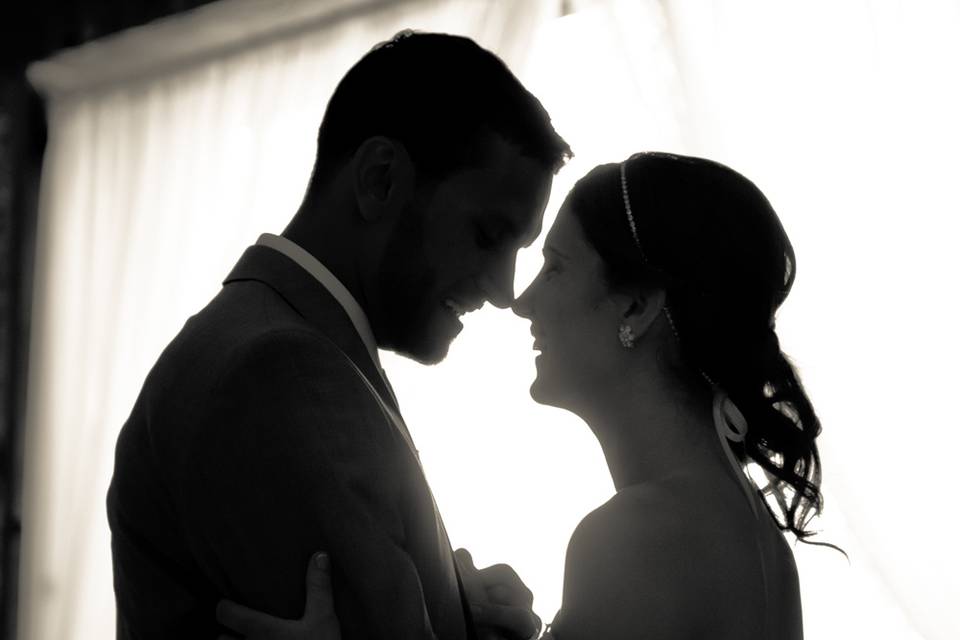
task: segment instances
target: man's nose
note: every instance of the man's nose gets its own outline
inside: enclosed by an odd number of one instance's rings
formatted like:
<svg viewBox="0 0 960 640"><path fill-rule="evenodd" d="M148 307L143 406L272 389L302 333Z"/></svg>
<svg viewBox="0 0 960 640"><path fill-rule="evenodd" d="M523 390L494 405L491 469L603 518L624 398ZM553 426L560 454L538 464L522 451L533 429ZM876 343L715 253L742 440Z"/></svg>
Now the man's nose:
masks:
<svg viewBox="0 0 960 640"><path fill-rule="evenodd" d="M510 308L514 302L514 290L515 256L498 261L489 268L481 283L488 301L494 306L501 309Z"/></svg>

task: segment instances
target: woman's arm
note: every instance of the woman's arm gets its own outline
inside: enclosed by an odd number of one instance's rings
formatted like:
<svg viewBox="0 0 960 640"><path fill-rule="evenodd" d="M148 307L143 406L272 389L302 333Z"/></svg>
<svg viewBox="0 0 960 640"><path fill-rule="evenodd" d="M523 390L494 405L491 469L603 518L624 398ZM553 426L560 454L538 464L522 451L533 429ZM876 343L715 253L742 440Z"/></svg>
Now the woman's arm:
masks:
<svg viewBox="0 0 960 640"><path fill-rule="evenodd" d="M330 559L325 553L316 553L308 564L306 580L306 599L303 618L291 620L271 616L226 599L218 603L216 615L219 622L249 640L340 640L341 634L334 606L334 599L330 577ZM501 629L510 630L510 636L520 638L536 638L542 623L531 610L533 596L510 566L501 564L481 569L476 568L469 553L464 549L458 549L455 555L468 597L473 607L474 618L481 638L495 639L505 637ZM229 640L225 635L217 640Z"/></svg>
<svg viewBox="0 0 960 640"><path fill-rule="evenodd" d="M219 622L249 640L340 640L340 626L335 612L330 575L330 560L326 554L316 553L308 564L306 579L306 603L303 617L298 620L288 620L274 617L248 608L229 600L221 600L218 604L216 614ZM225 635L218 640L228 640Z"/></svg>

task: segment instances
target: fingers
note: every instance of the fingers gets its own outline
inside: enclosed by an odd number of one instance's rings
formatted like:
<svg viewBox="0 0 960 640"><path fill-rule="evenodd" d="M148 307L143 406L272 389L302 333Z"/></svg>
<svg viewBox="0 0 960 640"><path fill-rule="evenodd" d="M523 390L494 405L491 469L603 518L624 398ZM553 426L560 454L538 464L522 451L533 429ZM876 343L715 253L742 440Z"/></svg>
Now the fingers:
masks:
<svg viewBox="0 0 960 640"><path fill-rule="evenodd" d="M454 551L454 556L457 563L461 570L466 572L473 571L477 571L473 561L472 556L468 550L464 548L460 548Z"/></svg>
<svg viewBox="0 0 960 640"><path fill-rule="evenodd" d="M504 605L515 605L530 608L534 599L533 594L526 586L512 567L505 564L496 564L479 571L489 597L493 602Z"/></svg>
<svg viewBox="0 0 960 640"><path fill-rule="evenodd" d="M309 563L306 578L306 592L307 596L304 614L304 620L309 624L330 618L336 617L330 572L331 568L329 556L323 552L314 554Z"/></svg>
<svg viewBox="0 0 960 640"><path fill-rule="evenodd" d="M532 611L533 595L519 577L513 568L506 564L498 564L479 570L475 567L471 554L465 549L461 548L454 552L468 600L472 607L474 622L479 626L503 629L520 638L529 638L539 633L542 624L539 618Z"/></svg>
<svg viewBox="0 0 960 640"><path fill-rule="evenodd" d="M474 565L470 553L465 549L461 548L454 551L454 557L457 564L464 590L468 601L472 603L483 603L488 600L485 585L480 574Z"/></svg>
<svg viewBox="0 0 960 640"><path fill-rule="evenodd" d="M224 599L219 601L216 608L216 618L223 625L245 636L249 636L264 633L272 627L271 618L264 614L229 600Z"/></svg>
<svg viewBox="0 0 960 640"><path fill-rule="evenodd" d="M528 638L535 637L539 632L542 626L541 619L529 609L521 607L490 604L473 604L471 607L474 620L478 626L488 626L503 629L510 632L520 638Z"/></svg>

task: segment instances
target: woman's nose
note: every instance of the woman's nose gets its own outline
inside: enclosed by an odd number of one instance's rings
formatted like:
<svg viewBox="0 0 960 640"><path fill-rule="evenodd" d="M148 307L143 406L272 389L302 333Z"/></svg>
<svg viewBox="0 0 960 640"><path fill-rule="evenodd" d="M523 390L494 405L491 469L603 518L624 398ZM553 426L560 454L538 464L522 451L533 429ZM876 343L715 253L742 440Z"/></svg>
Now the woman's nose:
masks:
<svg viewBox="0 0 960 640"><path fill-rule="evenodd" d="M510 309L517 315L524 318L530 318L531 313L530 302L530 294L532 286L526 288L513 302Z"/></svg>

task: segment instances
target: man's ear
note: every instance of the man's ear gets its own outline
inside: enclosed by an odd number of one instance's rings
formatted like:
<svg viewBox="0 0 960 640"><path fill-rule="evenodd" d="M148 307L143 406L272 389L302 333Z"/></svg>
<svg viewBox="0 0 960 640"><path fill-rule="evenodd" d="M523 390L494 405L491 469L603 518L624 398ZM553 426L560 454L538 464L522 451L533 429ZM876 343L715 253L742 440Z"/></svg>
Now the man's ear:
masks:
<svg viewBox="0 0 960 640"><path fill-rule="evenodd" d="M662 311L666 302L666 293L661 287L638 288L630 294L614 294L613 302L620 314L620 321L629 326L635 336L642 336L648 331Z"/></svg>
<svg viewBox="0 0 960 640"><path fill-rule="evenodd" d="M414 177L412 164L404 146L398 141L382 136L367 138L358 148L353 157L353 186L355 199L361 216L368 222L377 222L402 211L412 195Z"/></svg>

